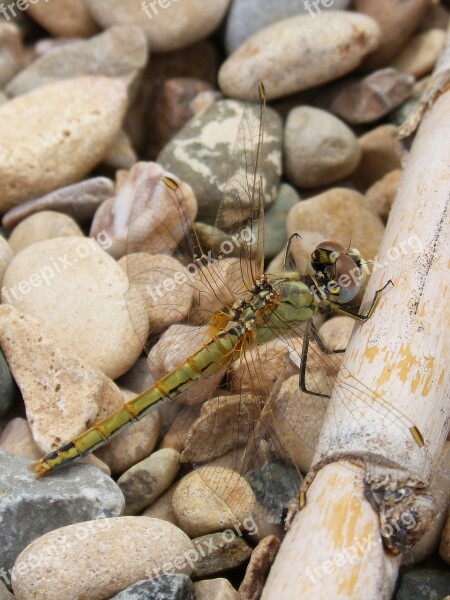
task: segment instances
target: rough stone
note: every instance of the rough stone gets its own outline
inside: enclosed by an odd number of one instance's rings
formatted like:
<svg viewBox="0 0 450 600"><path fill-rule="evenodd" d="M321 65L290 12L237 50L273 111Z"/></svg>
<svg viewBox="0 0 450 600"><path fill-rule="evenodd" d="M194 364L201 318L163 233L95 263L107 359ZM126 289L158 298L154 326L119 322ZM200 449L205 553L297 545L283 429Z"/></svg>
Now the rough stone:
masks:
<svg viewBox="0 0 450 600"><path fill-rule="evenodd" d="M111 600L148 600L152 598L159 600L198 600L194 591L194 585L191 580L187 575L181 575L162 575L155 578L138 582L112 598Z"/></svg>
<svg viewBox="0 0 450 600"><path fill-rule="evenodd" d="M49 211L43 211L30 216L17 225L17 226L11 234L8 241L15 254L28 247L38 242L60 237L75 236L83 237L83 233L76 222L70 217L61 213Z"/></svg>
<svg viewBox="0 0 450 600"><path fill-rule="evenodd" d="M268 536L262 540L253 551L243 580L239 588L239 600L254 600L261 596L266 579L280 547L280 540L274 536Z"/></svg>
<svg viewBox="0 0 450 600"><path fill-rule="evenodd" d="M237 568L251 557L252 550L242 537L238 536L234 530L229 529L223 532L198 537L192 541L194 548L198 549L198 556L192 573L192 577L198 579L219 574Z"/></svg>

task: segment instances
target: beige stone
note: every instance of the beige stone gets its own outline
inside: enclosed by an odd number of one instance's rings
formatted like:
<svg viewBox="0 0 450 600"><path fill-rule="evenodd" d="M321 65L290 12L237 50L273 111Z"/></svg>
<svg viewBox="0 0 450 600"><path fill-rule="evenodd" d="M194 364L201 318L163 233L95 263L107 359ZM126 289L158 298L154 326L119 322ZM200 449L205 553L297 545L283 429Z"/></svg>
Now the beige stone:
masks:
<svg viewBox="0 0 450 600"><path fill-rule="evenodd" d="M89 37L96 33L98 27L87 10L82 0L58 0L58 2L53 4L48 2L30 2L27 9L31 17L54 36L63 38L78 37Z"/></svg>
<svg viewBox="0 0 450 600"><path fill-rule="evenodd" d="M440 29L432 29L425 32L413 36L401 53L393 61L392 66L399 70L419 78L429 74L433 69L445 44L446 32Z"/></svg>
<svg viewBox="0 0 450 600"><path fill-rule="evenodd" d="M240 598L239 593L236 591L228 580L223 578L222 578L199 581L194 584L194 588L196 600L239 600Z"/></svg>
<svg viewBox="0 0 450 600"><path fill-rule="evenodd" d="M397 169L392 171L376 182L367 190L365 196L368 206L386 222L389 216L390 211L397 194L400 183L403 173L403 169Z"/></svg>
<svg viewBox="0 0 450 600"><path fill-rule="evenodd" d="M358 141L362 151L362 155L361 160L357 168L352 177L353 181L364 191L392 171L402 168L402 161L404 150L402 143L398 140L397 129L394 125L387 124L379 126L360 137Z"/></svg>
<svg viewBox="0 0 450 600"><path fill-rule="evenodd" d="M2 281L7 268L13 257L13 251L9 244L4 237L0 235L0 284Z"/></svg>
<svg viewBox="0 0 450 600"><path fill-rule="evenodd" d="M83 237L83 233L76 222L70 217L61 213L49 211L42 211L27 218L16 226L11 234L8 241L15 254L37 242L60 237L73 236Z"/></svg>
<svg viewBox="0 0 450 600"><path fill-rule="evenodd" d="M157 576L171 564L173 571L190 575L192 568L183 557L192 555L193 546L188 537L179 529L170 523L146 517L119 517L79 523L55 530L37 539L20 554L15 564L12 575L13 590L17 600L60 600L66 596L69 589L71 598L99 600L112 597L135 582ZM57 548L57 552L51 552L52 548Z"/></svg>
<svg viewBox="0 0 450 600"><path fill-rule="evenodd" d="M119 81L104 77L83 77L50 84L0 105L0 121L9 125L0 129L0 212L4 212L15 205L81 179L98 164L114 140L120 128L127 104L126 87Z"/></svg>

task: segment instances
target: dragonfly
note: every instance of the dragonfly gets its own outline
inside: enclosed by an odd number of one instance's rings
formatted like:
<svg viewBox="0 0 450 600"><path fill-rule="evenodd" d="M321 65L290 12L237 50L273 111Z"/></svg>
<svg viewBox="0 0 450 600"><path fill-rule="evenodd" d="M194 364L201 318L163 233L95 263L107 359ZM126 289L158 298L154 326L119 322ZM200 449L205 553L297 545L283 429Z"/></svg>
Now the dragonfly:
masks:
<svg viewBox="0 0 450 600"><path fill-rule="evenodd" d="M343 354L327 347L318 332L314 319L322 312L344 314L361 323L369 320L379 296L391 282L376 292L366 312L360 314L353 304L367 275L366 262L358 251L327 239L312 250L308 273L299 273L292 258L293 235L287 244L281 273L264 273L264 212L266 197L262 173L265 99L263 84L257 84L258 102L248 102L243 112L239 133L230 161L231 176L225 188L214 226L198 229L186 186L174 175L168 173L142 181L135 195L129 223L126 263L129 281L126 301L132 323L152 366L160 349L174 345L185 354L178 364L165 364L163 374L154 366L155 383L115 412L31 465L38 477L98 449L123 430L167 402L201 403L201 410L186 439L182 459L193 466L204 481L225 503L234 495L239 477L243 477L274 520L280 520L292 498L299 500L301 474L291 441L296 438L304 448L315 449L319 424L312 421L326 409ZM337 401L346 402L350 416L359 420L363 432L370 435L374 410L409 443L424 445L419 431L405 416L395 413L384 399L372 393L346 370L340 379ZM311 412L311 405L300 400L287 415L277 409L277 399L284 384L294 376L300 396L320 405L321 411ZM149 224L148 208L149 198L155 198L174 216L170 228L163 219ZM163 325L174 332L171 338L161 331ZM336 432L346 425L336 422Z"/></svg>

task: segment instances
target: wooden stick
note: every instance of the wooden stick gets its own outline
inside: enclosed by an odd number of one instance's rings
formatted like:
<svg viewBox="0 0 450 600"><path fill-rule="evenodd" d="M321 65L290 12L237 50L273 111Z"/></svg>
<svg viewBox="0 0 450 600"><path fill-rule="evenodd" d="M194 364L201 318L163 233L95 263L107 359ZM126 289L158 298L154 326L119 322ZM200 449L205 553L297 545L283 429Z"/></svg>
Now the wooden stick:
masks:
<svg viewBox="0 0 450 600"><path fill-rule="evenodd" d="M378 260L386 266L373 272L365 297L365 304L391 278L395 287L384 292L369 322L356 326L345 356L342 381L345 385L345 374L350 373L389 404L386 411L366 411L373 434L369 437L340 401L346 392L344 384L334 392L316 456L316 469L310 477L305 508L297 514L271 570L262 598L266 600L309 598L342 600L391 598L402 555L385 548L390 545L397 552L421 535L432 517L430 498L424 494L423 484L430 476L448 434L450 385L448 370L449 280L448 265L450 249L449 221L450 175L450 93L442 92L425 114L407 162L398 194L392 210ZM425 441L423 449L395 425L399 414L419 429ZM365 496L371 489L369 482L384 478L383 498L376 511ZM414 525L394 532L405 515L414 516ZM352 410L363 413L365 409L350 393L348 399ZM408 496L406 503L397 505L395 499L403 490ZM335 436L336 423L343 423L344 436ZM388 525L394 530L389 537ZM322 461L327 455L329 464Z"/></svg>

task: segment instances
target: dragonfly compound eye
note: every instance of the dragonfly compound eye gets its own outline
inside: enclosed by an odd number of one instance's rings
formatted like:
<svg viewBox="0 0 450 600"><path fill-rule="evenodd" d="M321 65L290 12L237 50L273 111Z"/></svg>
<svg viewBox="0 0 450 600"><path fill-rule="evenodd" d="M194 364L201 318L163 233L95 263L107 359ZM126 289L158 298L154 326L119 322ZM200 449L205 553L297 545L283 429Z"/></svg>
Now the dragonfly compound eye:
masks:
<svg viewBox="0 0 450 600"><path fill-rule="evenodd" d="M338 298L338 302L341 304L346 304L356 297L360 289L363 278L363 274L358 264L349 256L343 253L336 262L336 278L339 287Z"/></svg>

